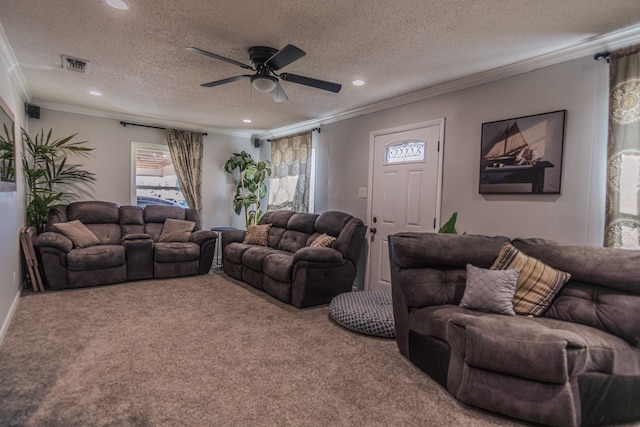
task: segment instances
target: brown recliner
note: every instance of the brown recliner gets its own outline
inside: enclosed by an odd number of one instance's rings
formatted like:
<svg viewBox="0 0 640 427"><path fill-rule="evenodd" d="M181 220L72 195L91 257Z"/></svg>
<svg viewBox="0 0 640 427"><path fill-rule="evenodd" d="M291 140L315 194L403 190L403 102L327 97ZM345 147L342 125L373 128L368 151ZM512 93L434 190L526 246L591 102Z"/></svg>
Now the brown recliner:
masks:
<svg viewBox="0 0 640 427"><path fill-rule="evenodd" d="M201 230L197 213L194 209L182 209L177 207L148 205L145 209L135 206L119 206L114 203L101 201L82 201L51 209L44 233L38 236L36 243L41 256L41 263L48 286L52 289L61 289L110 284L133 280L176 277L208 273L212 262L217 235L214 231ZM72 240L57 231L53 224L68 222L79 219L99 240L99 244L83 247L74 247ZM159 238L167 218L192 222L196 223L187 241L176 241L160 242Z"/></svg>

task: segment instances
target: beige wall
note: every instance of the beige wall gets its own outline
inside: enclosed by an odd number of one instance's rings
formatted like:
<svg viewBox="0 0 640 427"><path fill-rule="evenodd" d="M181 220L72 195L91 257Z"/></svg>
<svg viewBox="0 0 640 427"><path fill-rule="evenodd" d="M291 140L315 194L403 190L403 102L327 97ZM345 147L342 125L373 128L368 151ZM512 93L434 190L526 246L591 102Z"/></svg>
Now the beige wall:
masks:
<svg viewBox="0 0 640 427"><path fill-rule="evenodd" d="M367 221L367 199L358 198L358 187L368 187L370 132L441 118L446 118L441 218L444 222L454 211L458 212L458 230L476 234L503 235L514 237L541 237L567 242L601 245L603 241L606 153L608 66L589 57L538 70L518 76L422 101L322 126L318 155L317 210L344 210ZM567 109L562 188L561 195L478 195L481 124L486 122L553 111Z"/></svg>
<svg viewBox="0 0 640 427"><path fill-rule="evenodd" d="M9 323L11 309L17 304L17 298L22 277L20 265L19 229L24 225L24 199L23 194L24 188L19 178L17 184L17 191L9 192L0 192L0 244L0 343ZM0 95L16 117L16 128L24 125L24 107L21 99L10 79L7 71L4 67L0 67Z"/></svg>
<svg viewBox="0 0 640 427"><path fill-rule="evenodd" d="M83 195L81 199L92 199L112 201L121 205L136 202L132 199L131 182L132 178L131 163L131 141L167 145L163 130L132 126L122 127L118 120L83 115L43 109L39 120L30 120L30 126L33 130L42 128L46 131L53 127L55 137L62 137L78 132L78 140L87 140L90 147L95 147L94 156L88 159L79 159L86 169L96 174L97 181L91 194ZM223 165L233 152L244 150L257 158L260 150L254 148L249 139L209 133L204 139L203 174L203 227L210 228L216 226L227 226L244 227L243 220L234 213L231 207L231 201L235 186L230 176L223 172Z"/></svg>

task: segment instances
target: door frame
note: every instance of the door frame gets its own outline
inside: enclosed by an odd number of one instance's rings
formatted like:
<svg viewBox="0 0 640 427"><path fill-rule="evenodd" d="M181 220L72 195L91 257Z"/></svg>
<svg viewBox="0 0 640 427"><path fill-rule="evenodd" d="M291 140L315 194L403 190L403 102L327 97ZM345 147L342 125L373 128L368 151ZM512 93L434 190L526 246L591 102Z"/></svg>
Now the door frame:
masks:
<svg viewBox="0 0 640 427"><path fill-rule="evenodd" d="M440 226L441 216L441 204L443 173L444 142L445 130L445 118L436 119L402 126L374 131L370 132L368 184L367 191L367 230L365 238L367 243L367 259L365 269L365 274L364 289L368 290L369 286L371 257L369 228L371 227L372 221L373 183L373 176L375 148L375 138L379 136L434 126L439 126L439 143L438 150L436 194L435 225L435 229L438 230Z"/></svg>

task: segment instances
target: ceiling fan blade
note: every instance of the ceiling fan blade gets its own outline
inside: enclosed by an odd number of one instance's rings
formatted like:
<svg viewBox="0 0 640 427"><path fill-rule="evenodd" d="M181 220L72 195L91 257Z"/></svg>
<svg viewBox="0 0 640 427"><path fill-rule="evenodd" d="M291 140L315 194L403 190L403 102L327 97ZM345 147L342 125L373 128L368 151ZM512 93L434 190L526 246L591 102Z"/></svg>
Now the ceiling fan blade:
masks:
<svg viewBox="0 0 640 427"><path fill-rule="evenodd" d="M202 87L212 87L221 85L252 77L249 75L239 75L241 76L237 76L225 79L215 81L207 83L201 84Z"/></svg>
<svg viewBox="0 0 640 427"><path fill-rule="evenodd" d="M283 102L288 101L288 98L286 94L281 86L278 82L276 82L276 86L270 93L272 97L275 102Z"/></svg>
<svg viewBox="0 0 640 427"><path fill-rule="evenodd" d="M282 73L279 77L283 80L316 88L332 92L337 93L341 90L341 85L339 84L298 75L286 73Z"/></svg>
<svg viewBox="0 0 640 427"><path fill-rule="evenodd" d="M293 45L289 44L282 49L276 53L264 63L266 66L273 70L278 70L299 59L306 55L306 53L300 49Z"/></svg>
<svg viewBox="0 0 640 427"><path fill-rule="evenodd" d="M217 59L226 62L233 64L245 69L254 70L254 68L250 66L234 60L200 49L195 47L188 47L187 50L192 52L197 53Z"/></svg>

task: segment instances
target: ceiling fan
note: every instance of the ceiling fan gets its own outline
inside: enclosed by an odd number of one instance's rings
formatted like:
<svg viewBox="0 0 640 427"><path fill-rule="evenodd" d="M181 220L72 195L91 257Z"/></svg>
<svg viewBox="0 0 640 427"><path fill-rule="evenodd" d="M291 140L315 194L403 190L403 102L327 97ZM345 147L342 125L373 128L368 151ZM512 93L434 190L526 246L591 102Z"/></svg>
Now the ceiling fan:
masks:
<svg viewBox="0 0 640 427"><path fill-rule="evenodd" d="M276 72L293 62L303 57L307 54L295 46L289 44L280 50L263 46L256 46L248 49L251 66L195 47L188 47L187 50L217 59L240 67L244 69L255 71L255 74L246 74L202 84L203 87L212 87L249 78L253 86L258 91L271 93L274 102L281 102L289 100L279 82L279 79L336 93L341 90L341 85L334 83L294 74L286 73L277 74Z"/></svg>

